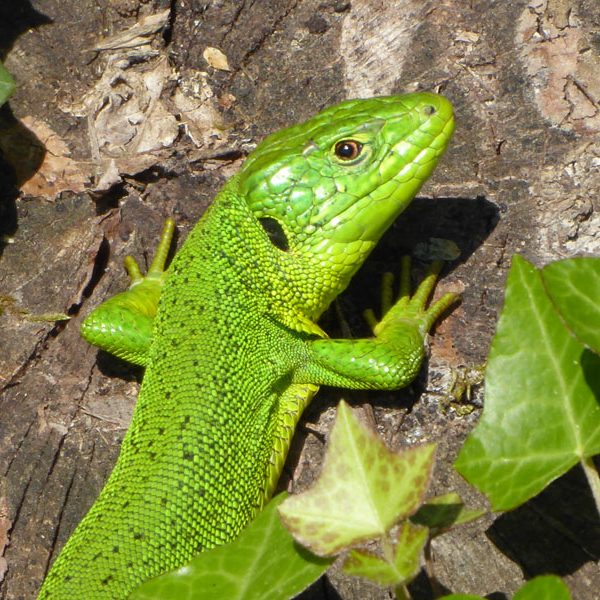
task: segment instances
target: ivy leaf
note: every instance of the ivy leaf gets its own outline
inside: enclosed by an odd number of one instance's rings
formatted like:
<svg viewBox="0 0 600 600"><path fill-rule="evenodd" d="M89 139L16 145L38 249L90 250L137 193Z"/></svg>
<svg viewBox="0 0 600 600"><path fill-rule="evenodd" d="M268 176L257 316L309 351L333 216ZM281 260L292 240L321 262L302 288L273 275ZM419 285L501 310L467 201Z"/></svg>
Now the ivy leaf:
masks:
<svg viewBox="0 0 600 600"><path fill-rule="evenodd" d="M398 536L398 542L394 545L392 555L388 560L362 550L352 550L343 566L343 570L348 574L367 578L383 586L396 586L410 582L418 573L420 569L420 560L421 552L428 538L428 532L427 528L407 522L401 525Z"/></svg>
<svg viewBox="0 0 600 600"><path fill-rule="evenodd" d="M280 508L281 519L295 538L318 555L330 556L362 541L383 536L392 526L415 512L421 503L429 482L434 459L434 445L425 445L397 453L390 452L377 435L360 423L346 403L341 401L320 478L311 490L288 498Z"/></svg>
<svg viewBox="0 0 600 600"><path fill-rule="evenodd" d="M3 65L4 64L0 63L0 107L14 91L16 86L13 78Z"/></svg>
<svg viewBox="0 0 600 600"><path fill-rule="evenodd" d="M463 524L474 520L485 514L486 510L474 509L466 509L460 497L457 493L452 492L444 495L428 499L410 519L414 523L426 526L430 531L432 537L440 534L449 529L454 525Z"/></svg>
<svg viewBox="0 0 600 600"><path fill-rule="evenodd" d="M528 582L514 595L513 600L571 600L571 596L569 590L560 577L553 575L537 576Z"/></svg>
<svg viewBox="0 0 600 600"><path fill-rule="evenodd" d="M587 349L569 333L545 291L540 272L523 258L515 255L508 279L504 307L491 348L486 375L486 398L482 418L463 446L455 465L461 474L488 496L495 510L508 510L516 507L535 495L578 462L600 452L600 357Z"/></svg>
<svg viewBox="0 0 600 600"><path fill-rule="evenodd" d="M546 290L567 326L581 342L597 353L600 353L600 285L600 258L589 258L576 258L559 261L546 266L541 271Z"/></svg>
<svg viewBox="0 0 600 600"><path fill-rule="evenodd" d="M571 596L567 587L559 577L554 575L537 576L528 582L517 591L513 597L513 600L571 600ZM480 596L467 594L450 594L442 597L438 600L486 600Z"/></svg>
<svg viewBox="0 0 600 600"><path fill-rule="evenodd" d="M227 545L218 547L200 554L185 567L150 580L138 587L130 596L129 600L213 600L220 597L229 600L279 600L296 596L323 574L332 561L314 556L296 544L281 523L276 509L286 496L282 494L272 500L240 536L237 540Z"/></svg>

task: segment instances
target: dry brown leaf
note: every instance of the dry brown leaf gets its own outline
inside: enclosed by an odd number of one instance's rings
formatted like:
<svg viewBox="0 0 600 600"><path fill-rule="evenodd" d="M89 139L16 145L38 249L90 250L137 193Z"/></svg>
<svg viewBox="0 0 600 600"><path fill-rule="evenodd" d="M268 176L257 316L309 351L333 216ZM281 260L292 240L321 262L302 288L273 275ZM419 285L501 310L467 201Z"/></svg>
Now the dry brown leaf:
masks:
<svg viewBox="0 0 600 600"><path fill-rule="evenodd" d="M28 116L22 119L22 124L34 134L44 146L45 152L42 162L37 171L26 181L21 186L21 190L24 194L52 200L60 193L66 191L80 192L84 190L90 176L82 164L70 158L70 150L64 141L44 122L32 116Z"/></svg>
<svg viewBox="0 0 600 600"><path fill-rule="evenodd" d="M93 187L93 191L98 192L104 192L109 190L114 185L120 183L122 179L115 159L108 160L108 165L103 165L101 169L102 173L98 180Z"/></svg>
<svg viewBox="0 0 600 600"><path fill-rule="evenodd" d="M167 111L163 104L157 103L153 110L146 118L137 138L135 151L139 154L156 151L172 146L178 135L179 131L179 125L174 116Z"/></svg>
<svg viewBox="0 0 600 600"><path fill-rule="evenodd" d="M83 100L83 106L73 107L72 111L87 114L90 126L91 152L96 159L130 157L136 154L155 151L171 146L177 137L179 130L179 126L174 116L167 111L161 98L165 84L173 74L166 60L162 58L153 63L150 69L141 72L135 69L124 59L110 61L100 80Z"/></svg>
<svg viewBox="0 0 600 600"><path fill-rule="evenodd" d="M166 9L158 13L144 17L136 24L127 30L109 37L100 42L93 47L94 50L105 50L131 48L150 43L149 37L166 26L168 22L170 13L170 9Z"/></svg>
<svg viewBox="0 0 600 600"><path fill-rule="evenodd" d="M474 44L478 42L481 37L479 33L465 30L458 30L455 35L454 39L455 41L469 43Z"/></svg>
<svg viewBox="0 0 600 600"><path fill-rule="evenodd" d="M216 48L212 47L207 47L203 53L203 57L210 66L216 69L226 71L231 71L228 61L227 56L220 50Z"/></svg>
<svg viewBox="0 0 600 600"><path fill-rule="evenodd" d="M217 145L223 139L223 132L226 128L220 114L214 107L208 98L203 100L198 98L185 95L179 88L173 97L173 101L175 105L180 112L180 118L185 127L186 132L196 147L213 146Z"/></svg>
<svg viewBox="0 0 600 600"><path fill-rule="evenodd" d="M125 175L135 175L168 158L183 126L196 146L213 149L225 143L225 126L216 105L216 100L203 72L196 72L189 78L184 77L170 66L166 56L147 56L139 63L139 53L120 52L107 57L105 69L100 78L88 92L75 103L61 105L61 110L87 119L91 155L95 178L92 189L98 192L103 192L120 183ZM232 97L226 100L231 103L236 99ZM175 81L178 88L173 92Z"/></svg>

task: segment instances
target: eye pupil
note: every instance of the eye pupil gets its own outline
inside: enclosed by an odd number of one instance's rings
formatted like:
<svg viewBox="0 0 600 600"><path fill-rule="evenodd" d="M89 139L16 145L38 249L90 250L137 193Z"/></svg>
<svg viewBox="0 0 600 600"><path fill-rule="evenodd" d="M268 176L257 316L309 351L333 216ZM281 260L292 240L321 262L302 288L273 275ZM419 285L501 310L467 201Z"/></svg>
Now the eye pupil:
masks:
<svg viewBox="0 0 600 600"><path fill-rule="evenodd" d="M337 157L343 160L351 160L357 158L360 154L362 150L362 144L354 140L343 140L336 143L335 148L335 153Z"/></svg>

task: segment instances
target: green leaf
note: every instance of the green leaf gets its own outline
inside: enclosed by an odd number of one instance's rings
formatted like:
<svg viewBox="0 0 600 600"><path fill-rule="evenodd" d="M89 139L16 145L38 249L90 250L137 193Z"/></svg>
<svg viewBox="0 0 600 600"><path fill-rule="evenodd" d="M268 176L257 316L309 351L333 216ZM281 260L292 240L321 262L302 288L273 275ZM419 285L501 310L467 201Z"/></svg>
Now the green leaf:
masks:
<svg viewBox="0 0 600 600"><path fill-rule="evenodd" d="M414 513L420 504L427 488L433 464L435 445L425 445L397 453L390 452L378 436L360 423L346 403L341 401L320 478L311 490L287 499L280 508L282 519L295 538L318 555L333 555L348 547L365 540L383 536L396 523Z"/></svg>
<svg viewBox="0 0 600 600"><path fill-rule="evenodd" d="M406 521L401 527L398 536L398 541L393 550L393 554L389 560L361 550L355 550L351 551L343 567L344 571L348 574L367 578L382 586L396 586L410 582L418 573L420 569L420 560L421 552L428 538L428 529Z"/></svg>
<svg viewBox="0 0 600 600"><path fill-rule="evenodd" d="M579 340L597 353L600 353L600 258L576 258L559 261L546 266L541 271L546 290L567 326Z"/></svg>
<svg viewBox="0 0 600 600"><path fill-rule="evenodd" d="M487 600L482 597L477 595L467 594L452 594L448 595L445 595L438 600Z"/></svg>
<svg viewBox="0 0 600 600"><path fill-rule="evenodd" d="M559 577L553 575L537 576L528 582L517 591L512 600L571 600L571 596L567 587ZM486 600L480 596L467 594L451 594L442 597L438 600Z"/></svg>
<svg viewBox="0 0 600 600"><path fill-rule="evenodd" d="M432 537L441 533L447 530L452 526L469 522L474 520L485 514L485 510L466 509L460 497L457 493L449 493L444 495L428 499L411 518L411 522L425 526L431 530Z"/></svg>
<svg viewBox="0 0 600 600"><path fill-rule="evenodd" d="M600 388L600 358L582 346L566 329L545 291L539 271L521 257L515 255L508 279L504 307L491 348L486 375L486 397L482 418L463 446L455 465L461 474L488 496L495 510L509 510L526 501L582 459L600 453L600 406L597 401Z"/></svg>
<svg viewBox="0 0 600 600"><path fill-rule="evenodd" d="M571 596L568 588L562 580L557 576L553 575L537 576L528 582L514 595L513 600L571 600Z"/></svg>
<svg viewBox="0 0 600 600"><path fill-rule="evenodd" d="M185 567L150 580L138 587L130 597L131 600L213 600L220 597L229 600L280 600L294 597L302 591L324 573L332 561L317 557L297 545L281 523L276 509L286 495L282 494L272 500L240 536L237 540L225 546L218 547L200 554Z"/></svg>
<svg viewBox="0 0 600 600"><path fill-rule="evenodd" d="M4 64L0 63L0 107L14 91L16 86L13 78L3 65Z"/></svg>

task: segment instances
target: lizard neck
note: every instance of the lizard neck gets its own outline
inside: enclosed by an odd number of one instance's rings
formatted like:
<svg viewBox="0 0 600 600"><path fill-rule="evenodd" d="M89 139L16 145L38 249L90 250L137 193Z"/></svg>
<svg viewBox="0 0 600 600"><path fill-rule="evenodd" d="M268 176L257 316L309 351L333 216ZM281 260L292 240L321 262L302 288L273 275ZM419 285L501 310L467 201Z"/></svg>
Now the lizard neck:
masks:
<svg viewBox="0 0 600 600"><path fill-rule="evenodd" d="M235 280L239 301L262 305L260 309L276 318L285 325L295 330L323 336L323 332L314 323L332 301L347 285L352 273L346 277L323 275L324 259L313 254L304 254L281 250L275 246L239 191L238 178L234 176L215 198L214 202L190 234L172 268L181 272L193 272L202 266L202 272L212 274L218 282L224 275ZM190 261L196 261L197 265L189 265Z"/></svg>

